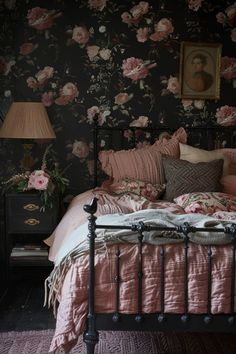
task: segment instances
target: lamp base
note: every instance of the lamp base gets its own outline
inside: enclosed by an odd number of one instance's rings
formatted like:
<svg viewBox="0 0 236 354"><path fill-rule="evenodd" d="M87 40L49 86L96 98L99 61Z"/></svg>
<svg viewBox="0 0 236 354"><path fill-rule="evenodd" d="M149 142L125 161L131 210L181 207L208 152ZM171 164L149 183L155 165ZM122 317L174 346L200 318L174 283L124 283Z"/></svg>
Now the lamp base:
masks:
<svg viewBox="0 0 236 354"><path fill-rule="evenodd" d="M34 160L32 156L32 149L34 145L35 144L25 143L23 145L24 150L24 154L22 159L20 163L22 171L31 171L32 167L34 164Z"/></svg>

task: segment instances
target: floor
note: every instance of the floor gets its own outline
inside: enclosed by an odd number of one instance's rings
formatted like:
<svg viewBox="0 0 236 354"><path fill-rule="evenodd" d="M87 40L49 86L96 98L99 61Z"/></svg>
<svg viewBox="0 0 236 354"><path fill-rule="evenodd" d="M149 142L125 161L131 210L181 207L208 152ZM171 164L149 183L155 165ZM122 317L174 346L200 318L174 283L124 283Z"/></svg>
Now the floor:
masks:
<svg viewBox="0 0 236 354"><path fill-rule="evenodd" d="M44 280L50 272L50 269L45 267L40 268L38 267L19 267L12 270L10 274L9 287L7 292L0 304L0 332L7 331L39 330L55 328L55 320L53 316L51 308L43 307L44 297Z"/></svg>

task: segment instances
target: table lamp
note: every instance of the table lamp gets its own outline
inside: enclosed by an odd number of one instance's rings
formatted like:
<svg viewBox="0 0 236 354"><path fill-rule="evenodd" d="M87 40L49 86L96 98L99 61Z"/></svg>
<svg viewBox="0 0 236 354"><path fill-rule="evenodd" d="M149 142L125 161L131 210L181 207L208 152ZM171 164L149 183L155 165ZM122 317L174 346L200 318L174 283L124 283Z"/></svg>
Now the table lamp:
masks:
<svg viewBox="0 0 236 354"><path fill-rule="evenodd" d="M28 139L38 139L36 140L52 139L56 138L55 134L52 127L46 110L44 106L41 102L13 102L6 116L3 124L0 131L0 138ZM30 170L34 162L32 157L31 152L33 145L32 143L23 143L24 151L24 155L21 161L21 165L23 170Z"/></svg>

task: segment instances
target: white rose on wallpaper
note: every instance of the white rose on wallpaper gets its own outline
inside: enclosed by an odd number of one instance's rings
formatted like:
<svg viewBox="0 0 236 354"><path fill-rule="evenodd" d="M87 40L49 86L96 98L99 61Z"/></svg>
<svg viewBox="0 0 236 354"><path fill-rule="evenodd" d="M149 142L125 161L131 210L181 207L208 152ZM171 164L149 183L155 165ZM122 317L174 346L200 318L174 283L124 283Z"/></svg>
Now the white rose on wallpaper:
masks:
<svg viewBox="0 0 236 354"><path fill-rule="evenodd" d="M101 33L105 33L106 31L106 27L103 25L99 27L99 32Z"/></svg>
<svg viewBox="0 0 236 354"><path fill-rule="evenodd" d="M89 148L88 144L82 141L79 141L75 140L72 147L72 154L80 159L84 159L88 157L89 153Z"/></svg>
<svg viewBox="0 0 236 354"><path fill-rule="evenodd" d="M201 109L203 109L205 105L205 101L203 100L195 100L193 101L194 107L195 107L200 110Z"/></svg>
<svg viewBox="0 0 236 354"><path fill-rule="evenodd" d="M73 30L72 37L73 40L79 44L83 44L82 45L86 44L89 40L90 34L88 30L84 27L80 26L76 26Z"/></svg>
<svg viewBox="0 0 236 354"><path fill-rule="evenodd" d="M167 90L168 90L175 95L178 94L179 90L179 81L177 77L170 76L170 78L168 80L167 86Z"/></svg>
<svg viewBox="0 0 236 354"><path fill-rule="evenodd" d="M50 66L45 66L44 69L40 70L39 72L35 74L35 76L40 86L45 85L49 79L53 77L54 72L54 68Z"/></svg>
<svg viewBox="0 0 236 354"><path fill-rule="evenodd" d="M99 55L102 59L107 60L109 60L111 55L111 51L110 49L106 49L104 48L99 51Z"/></svg>
<svg viewBox="0 0 236 354"><path fill-rule="evenodd" d="M96 57L99 51L100 47L96 45L91 45L93 46L87 46L86 48L87 54L91 62L95 57Z"/></svg>
<svg viewBox="0 0 236 354"><path fill-rule="evenodd" d="M131 127L146 127L148 126L149 118L146 116L139 116L139 118L133 121L128 125Z"/></svg>
<svg viewBox="0 0 236 354"><path fill-rule="evenodd" d="M193 100L187 99L182 99L181 102L183 106L184 110L188 110L194 107L192 107Z"/></svg>

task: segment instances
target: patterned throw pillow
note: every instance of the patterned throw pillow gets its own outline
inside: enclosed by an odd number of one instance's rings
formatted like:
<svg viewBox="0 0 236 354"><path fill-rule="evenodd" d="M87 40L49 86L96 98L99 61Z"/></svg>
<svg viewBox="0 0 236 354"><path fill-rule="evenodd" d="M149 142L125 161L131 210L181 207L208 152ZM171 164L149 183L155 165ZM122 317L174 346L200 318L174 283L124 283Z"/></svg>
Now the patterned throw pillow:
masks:
<svg viewBox="0 0 236 354"><path fill-rule="evenodd" d="M184 209L186 213L191 213L212 214L221 211L228 212L232 211L236 211L236 198L235 196L224 193L210 192L212 193L191 193L182 195L174 199L175 203L180 206Z"/></svg>
<svg viewBox="0 0 236 354"><path fill-rule="evenodd" d="M221 191L220 179L222 174L223 160L215 160L208 162L193 163L183 160L178 159L168 156L164 155L162 158L163 165L166 182L166 192L164 196L164 199L171 201L179 196L187 193L198 192L216 192Z"/></svg>
<svg viewBox="0 0 236 354"><path fill-rule="evenodd" d="M160 184L155 185L141 181L137 181L129 179L124 179L119 182L112 183L109 187L109 191L114 193L117 194L121 194L132 193L137 195L142 196L151 201L155 201L161 197L165 190L165 185L158 185Z"/></svg>

